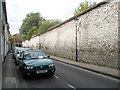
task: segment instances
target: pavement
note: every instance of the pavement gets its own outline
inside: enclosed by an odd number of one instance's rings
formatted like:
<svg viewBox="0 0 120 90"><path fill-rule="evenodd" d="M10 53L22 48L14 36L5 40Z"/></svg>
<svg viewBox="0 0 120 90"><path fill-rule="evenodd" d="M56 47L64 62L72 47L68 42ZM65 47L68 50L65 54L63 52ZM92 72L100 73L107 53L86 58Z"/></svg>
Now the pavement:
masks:
<svg viewBox="0 0 120 90"><path fill-rule="evenodd" d="M120 74L119 76L120 70L113 68L104 67L96 65L84 63L82 62L76 62L71 60L58 57L50 55L50 59L51 58L58 61L69 64L79 67L85 69L95 72L105 75L107 75L111 77L113 77L119 79L120 79Z"/></svg>
<svg viewBox="0 0 120 90"><path fill-rule="evenodd" d="M15 66L14 61L12 58L12 54L13 53L9 52L6 57L5 60L2 65L2 88L6 88L4 87L9 88L16 88L17 87L16 78Z"/></svg>

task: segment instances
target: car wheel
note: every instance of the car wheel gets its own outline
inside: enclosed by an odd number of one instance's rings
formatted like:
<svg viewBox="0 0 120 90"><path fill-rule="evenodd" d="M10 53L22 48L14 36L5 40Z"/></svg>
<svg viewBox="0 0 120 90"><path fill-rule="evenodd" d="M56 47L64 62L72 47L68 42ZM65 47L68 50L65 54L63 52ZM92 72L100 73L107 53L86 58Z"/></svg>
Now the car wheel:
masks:
<svg viewBox="0 0 120 90"><path fill-rule="evenodd" d="M15 56L13 56L14 61L15 60Z"/></svg>
<svg viewBox="0 0 120 90"><path fill-rule="evenodd" d="M17 62L18 61L15 61L15 65L18 65Z"/></svg>
<svg viewBox="0 0 120 90"><path fill-rule="evenodd" d="M18 61L16 61L16 65L18 65Z"/></svg>
<svg viewBox="0 0 120 90"><path fill-rule="evenodd" d="M52 76L54 75L54 72L53 72L48 75Z"/></svg>
<svg viewBox="0 0 120 90"><path fill-rule="evenodd" d="M19 67L19 71L21 71L20 65Z"/></svg>
<svg viewBox="0 0 120 90"><path fill-rule="evenodd" d="M23 79L26 79L27 75L21 70L21 74Z"/></svg>

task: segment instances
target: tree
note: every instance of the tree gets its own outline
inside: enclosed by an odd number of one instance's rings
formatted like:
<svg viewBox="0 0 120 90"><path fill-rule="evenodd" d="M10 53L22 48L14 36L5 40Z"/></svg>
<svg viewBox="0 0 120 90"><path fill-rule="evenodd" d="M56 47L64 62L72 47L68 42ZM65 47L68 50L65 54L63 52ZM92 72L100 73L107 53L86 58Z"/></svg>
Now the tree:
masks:
<svg viewBox="0 0 120 90"><path fill-rule="evenodd" d="M19 36L19 33L15 34L12 36Z"/></svg>
<svg viewBox="0 0 120 90"><path fill-rule="evenodd" d="M24 19L22 24L19 30L20 36L23 41L29 39L28 35L27 37L28 32L30 32L31 28L34 26L38 27L38 23L43 21L44 19L45 18L41 17L40 13L31 13L27 14L25 19Z"/></svg>
<svg viewBox="0 0 120 90"><path fill-rule="evenodd" d="M9 35L9 40L12 45L18 46L22 46L22 40L20 38L19 34L15 34L13 35Z"/></svg>
<svg viewBox="0 0 120 90"><path fill-rule="evenodd" d="M38 33L42 33L49 29L51 27L57 24L61 23L61 21L56 19L54 20L46 20L40 23L40 25L38 29Z"/></svg>
<svg viewBox="0 0 120 90"><path fill-rule="evenodd" d="M28 41L34 34L35 36L36 30L37 32L37 27L36 26L32 26L34 27L31 27L29 31L27 33L27 37Z"/></svg>
<svg viewBox="0 0 120 90"><path fill-rule="evenodd" d="M14 40L13 36L9 35L8 38L11 44L15 43L14 42Z"/></svg>
<svg viewBox="0 0 120 90"><path fill-rule="evenodd" d="M75 10L73 14L76 15L77 15L81 12L84 11L93 6L96 5L96 2L90 3L92 2L89 2L86 0L85 1L84 3L80 3L78 8L76 9Z"/></svg>
<svg viewBox="0 0 120 90"><path fill-rule="evenodd" d="M57 24L61 23L61 21L56 19L52 20L47 20L39 15L41 14L39 13L30 13L28 14L27 14L25 19L24 19L22 24L19 30L19 34L22 40L23 41L28 40L34 35L38 34L39 32L39 34L44 32L49 28Z"/></svg>

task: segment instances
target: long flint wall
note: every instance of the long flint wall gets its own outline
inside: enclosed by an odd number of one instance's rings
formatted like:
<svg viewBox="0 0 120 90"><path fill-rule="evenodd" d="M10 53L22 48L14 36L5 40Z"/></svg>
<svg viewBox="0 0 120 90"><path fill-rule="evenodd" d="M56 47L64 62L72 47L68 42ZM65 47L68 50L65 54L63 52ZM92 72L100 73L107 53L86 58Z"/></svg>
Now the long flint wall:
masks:
<svg viewBox="0 0 120 90"><path fill-rule="evenodd" d="M59 57L66 58L73 60L77 59L76 58L76 30L77 32L77 53L78 59L79 61L88 63L93 64L97 64L103 66L111 67L114 68L118 68L118 23L120 22L118 19L118 12L119 0L116 0L105 3L100 3L94 7L82 13L77 16L71 18L65 21L59 25L55 26L44 33L33 37L28 41L23 42L23 46L26 47L30 47L36 49L40 48L40 49L44 50L47 54L54 55ZM75 19L77 18L78 20Z"/></svg>
<svg viewBox="0 0 120 90"><path fill-rule="evenodd" d="M69 22L64 24L61 26L56 28L51 31L48 32L41 35L40 34L40 38L41 48L45 50L44 51L52 55L58 56L60 57L72 59L74 60L75 58L75 25L74 20L73 20Z"/></svg>
<svg viewBox="0 0 120 90"><path fill-rule="evenodd" d="M99 64L99 65L111 67L118 68L118 2L116 1L112 1L109 3L105 3L107 4L102 5L99 7L79 17L81 19L80 22L78 34L79 36L78 43L79 41L78 47L79 51L78 56L81 61L95 64Z"/></svg>

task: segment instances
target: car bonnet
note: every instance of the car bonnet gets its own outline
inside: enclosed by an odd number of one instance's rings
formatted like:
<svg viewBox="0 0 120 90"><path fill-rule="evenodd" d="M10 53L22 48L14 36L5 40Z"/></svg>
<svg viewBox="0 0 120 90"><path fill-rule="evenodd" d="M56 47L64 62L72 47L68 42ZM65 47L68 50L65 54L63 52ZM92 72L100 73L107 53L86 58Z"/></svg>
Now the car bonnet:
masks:
<svg viewBox="0 0 120 90"><path fill-rule="evenodd" d="M23 62L24 62L26 66L34 66L34 67L47 65L52 64L54 62L50 59L33 59L31 60L23 60Z"/></svg>

